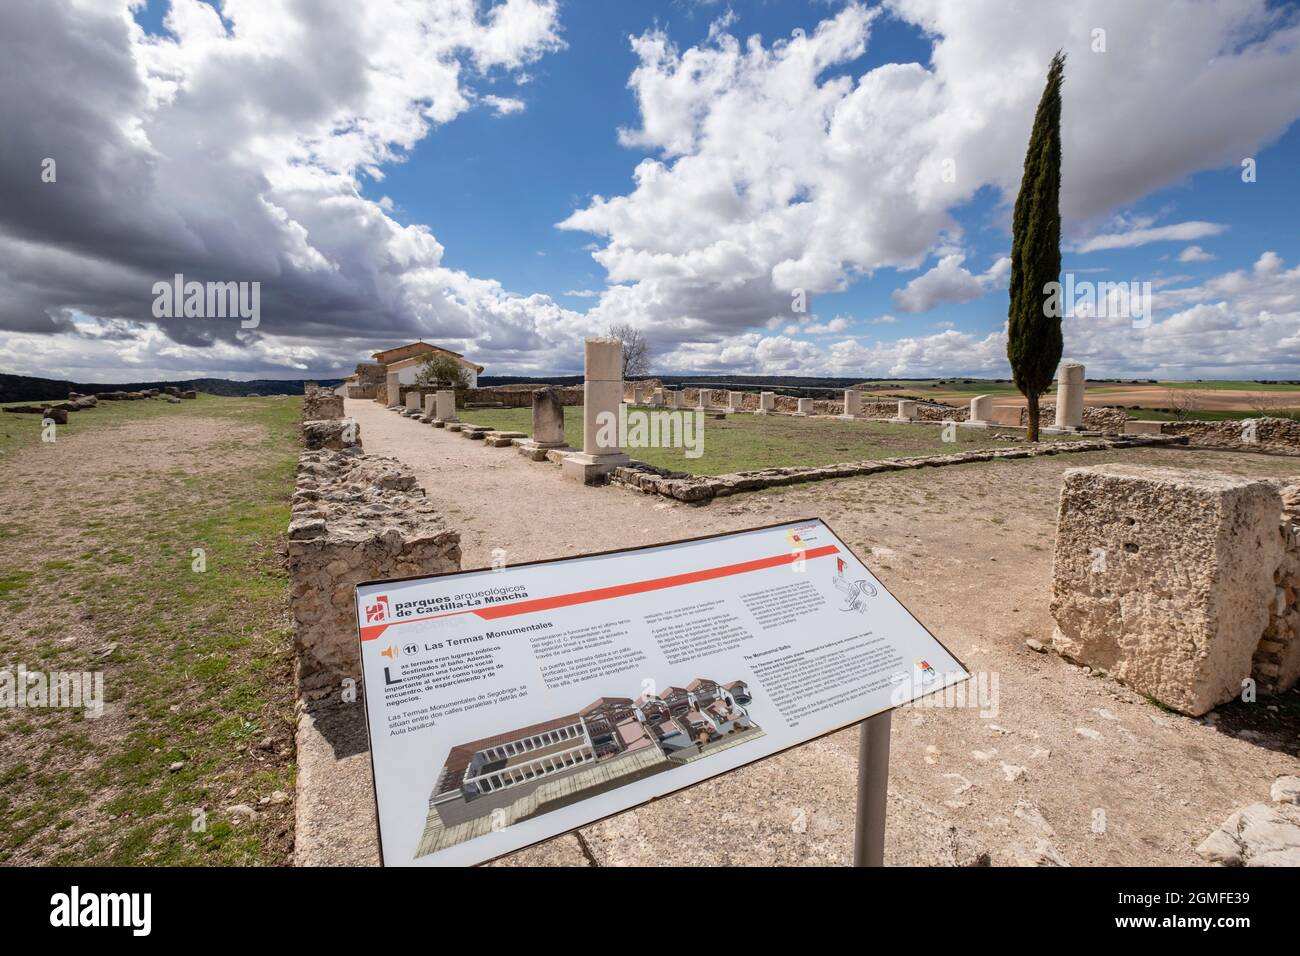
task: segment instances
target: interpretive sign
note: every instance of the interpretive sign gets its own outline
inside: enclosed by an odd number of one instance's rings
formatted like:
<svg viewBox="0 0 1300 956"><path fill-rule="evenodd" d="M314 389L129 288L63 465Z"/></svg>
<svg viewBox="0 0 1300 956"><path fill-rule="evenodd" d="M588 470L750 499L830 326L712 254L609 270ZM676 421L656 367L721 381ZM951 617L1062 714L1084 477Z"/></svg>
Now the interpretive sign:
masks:
<svg viewBox="0 0 1300 956"><path fill-rule="evenodd" d="M811 520L616 552L357 586L361 655L382 856L385 864L477 864L668 794L916 699L969 676L959 662L886 590L823 521Z"/></svg>

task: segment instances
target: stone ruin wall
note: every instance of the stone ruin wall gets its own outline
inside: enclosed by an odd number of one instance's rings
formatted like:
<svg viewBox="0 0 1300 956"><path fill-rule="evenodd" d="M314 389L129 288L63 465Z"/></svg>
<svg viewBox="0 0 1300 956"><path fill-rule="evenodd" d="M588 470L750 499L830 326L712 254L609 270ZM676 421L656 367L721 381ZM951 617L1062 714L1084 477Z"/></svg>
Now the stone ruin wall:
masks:
<svg viewBox="0 0 1300 956"><path fill-rule="evenodd" d="M1161 423L1161 434L1185 435L1191 445L1231 448L1241 450L1255 450L1295 454L1300 453L1300 421L1284 418L1262 417L1258 419L1230 421L1177 421Z"/></svg>
<svg viewBox="0 0 1300 956"><path fill-rule="evenodd" d="M304 422L344 418L344 398L330 390L309 383L305 388L304 399L302 405L302 418Z"/></svg>
<svg viewBox="0 0 1300 956"><path fill-rule="evenodd" d="M339 451L308 451L300 456L288 535L288 556L297 682L301 696L308 701L339 693L346 679L361 682L357 624L354 586L363 581L455 571L461 567L460 539L426 497L411 471L395 459L369 455L356 446Z"/></svg>
<svg viewBox="0 0 1300 956"><path fill-rule="evenodd" d="M1283 507L1279 531L1283 544L1283 557L1274 575L1275 592L1269 610L1269 622L1253 658L1252 674L1261 692L1273 694L1282 692L1295 685L1300 677L1300 482L1281 486L1279 490Z"/></svg>
<svg viewBox="0 0 1300 956"><path fill-rule="evenodd" d="M463 389L456 389L456 408L463 411L468 405L499 405L512 408L519 407L531 409L533 392L552 386L559 393L561 404L567 406L581 406L584 400L584 390L582 386L553 386L526 384ZM443 389L437 386L411 385L404 384L399 387L403 405L409 392L419 392L422 406L424 396L431 395Z"/></svg>

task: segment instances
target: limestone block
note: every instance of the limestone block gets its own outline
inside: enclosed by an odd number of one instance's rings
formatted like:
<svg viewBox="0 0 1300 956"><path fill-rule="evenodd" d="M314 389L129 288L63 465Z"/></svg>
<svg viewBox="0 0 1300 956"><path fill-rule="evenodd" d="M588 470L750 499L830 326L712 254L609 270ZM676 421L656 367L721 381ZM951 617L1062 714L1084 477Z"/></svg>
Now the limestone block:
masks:
<svg viewBox="0 0 1300 956"><path fill-rule="evenodd" d="M437 398L436 394L431 393L424 396L423 401L423 408L420 420L426 423L431 423L437 416L437 410L436 408Z"/></svg>
<svg viewBox="0 0 1300 956"><path fill-rule="evenodd" d="M896 420L903 421L911 421L917 419L917 401L900 399L898 402Z"/></svg>
<svg viewBox="0 0 1300 956"><path fill-rule="evenodd" d="M854 389L848 389L843 392L844 399L843 412L842 417L849 418L857 418L862 416L862 391Z"/></svg>
<svg viewBox="0 0 1300 956"><path fill-rule="evenodd" d="M985 394L972 398L970 405L969 422L987 422L992 421L993 408L993 397Z"/></svg>
<svg viewBox="0 0 1300 956"><path fill-rule="evenodd" d="M399 374L395 372L386 373L386 387L387 403L389 407L399 406L401 403Z"/></svg>
<svg viewBox="0 0 1300 956"><path fill-rule="evenodd" d="M532 440L537 446L548 447L557 447L565 444L564 427L564 409L559 391L552 386L534 391L532 401Z"/></svg>
<svg viewBox="0 0 1300 956"><path fill-rule="evenodd" d="M797 410L792 414L803 417L814 415L814 400L810 398L799 398Z"/></svg>
<svg viewBox="0 0 1300 956"><path fill-rule="evenodd" d="M408 411L420 411L422 406L422 400L421 393L417 390L410 390L405 397L405 406Z"/></svg>
<svg viewBox="0 0 1300 956"><path fill-rule="evenodd" d="M438 390L435 394L436 418L444 422L457 422L455 399L455 390L446 390Z"/></svg>
<svg viewBox="0 0 1300 956"><path fill-rule="evenodd" d="M771 414L775 412L775 393L768 391L760 392L758 414Z"/></svg>
<svg viewBox="0 0 1300 956"><path fill-rule="evenodd" d="M990 420L996 424L1007 426L1021 426L1023 407L1002 405L1003 406L993 406Z"/></svg>
<svg viewBox="0 0 1300 956"><path fill-rule="evenodd" d="M614 381L619 383L621 397L623 374L622 360L623 350L621 340L609 338L590 338L585 341L584 360L584 376L587 381Z"/></svg>
<svg viewBox="0 0 1300 956"><path fill-rule="evenodd" d="M679 390L670 390L665 393L667 397L668 408L684 408L683 393Z"/></svg>
<svg viewBox="0 0 1300 956"><path fill-rule="evenodd" d="M1160 421L1140 420L1129 420L1124 423L1123 434L1139 434L1143 435L1152 434L1161 434L1164 423Z"/></svg>
<svg viewBox="0 0 1300 956"><path fill-rule="evenodd" d="M743 393L736 391L728 391L728 408L732 411L739 411L743 409Z"/></svg>
<svg viewBox="0 0 1300 956"><path fill-rule="evenodd" d="M1054 648L1070 659L1106 671L1140 692L1184 713L1197 716L1241 694L1243 680L1250 676L1252 657L1267 624L1282 547L1276 528L1282 500L1272 484L1209 472L1130 465L1107 465L1067 470L1061 496L1053 571Z"/></svg>
<svg viewBox="0 0 1300 956"><path fill-rule="evenodd" d="M1268 867L1300 867L1300 807L1284 803L1265 804L1257 803L1235 811L1196 850L1207 861L1227 866Z"/></svg>

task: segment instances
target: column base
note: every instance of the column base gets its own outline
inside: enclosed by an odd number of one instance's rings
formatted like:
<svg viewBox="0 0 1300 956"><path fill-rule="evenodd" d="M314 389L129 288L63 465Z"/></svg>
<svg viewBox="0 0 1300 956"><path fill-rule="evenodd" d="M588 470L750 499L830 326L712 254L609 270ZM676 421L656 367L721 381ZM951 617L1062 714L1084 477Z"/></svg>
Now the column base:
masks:
<svg viewBox="0 0 1300 956"><path fill-rule="evenodd" d="M602 455L592 455L582 452L576 452L565 457L562 462L562 474L566 477L578 480L587 485L603 483L609 474L616 468L631 463L631 457L621 452Z"/></svg>
<svg viewBox="0 0 1300 956"><path fill-rule="evenodd" d="M529 439L515 442L518 452L532 461L539 462L547 460L549 451L556 450L561 450L572 453L573 451L565 442L540 442Z"/></svg>

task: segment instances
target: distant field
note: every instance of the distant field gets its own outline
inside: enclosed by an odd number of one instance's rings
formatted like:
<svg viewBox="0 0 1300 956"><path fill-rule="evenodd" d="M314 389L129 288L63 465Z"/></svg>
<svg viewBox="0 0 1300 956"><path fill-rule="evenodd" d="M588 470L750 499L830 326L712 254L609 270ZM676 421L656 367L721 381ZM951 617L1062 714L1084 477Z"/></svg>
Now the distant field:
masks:
<svg viewBox="0 0 1300 956"><path fill-rule="evenodd" d="M1017 442L991 430L956 428L954 442L944 443L940 425L911 425L874 421L843 422L825 418L818 419L742 414L720 419L705 418L702 456L688 459L683 448L648 448L626 449L631 456L654 466L703 475L716 475L772 467L821 466L845 462L1012 446ZM469 409L460 413L464 421L504 430L531 432L531 409ZM565 435L570 445L578 449L582 444L582 406L565 407Z"/></svg>
<svg viewBox="0 0 1300 956"><path fill-rule="evenodd" d="M1153 383L1091 382L1087 383L1085 402L1090 405L1112 405L1135 406L1145 409L1165 409L1190 402L1193 409L1217 412L1236 412L1260 414L1255 406L1266 404L1270 413L1300 409L1300 385L1241 381L1172 381ZM977 395L985 394L993 396L999 404L1024 404L1024 397L1010 383L989 381L948 381L935 382L917 381L885 384L868 392L881 398L913 397L953 404L964 404ZM1054 389L1044 397L1049 401L1054 400Z"/></svg>

